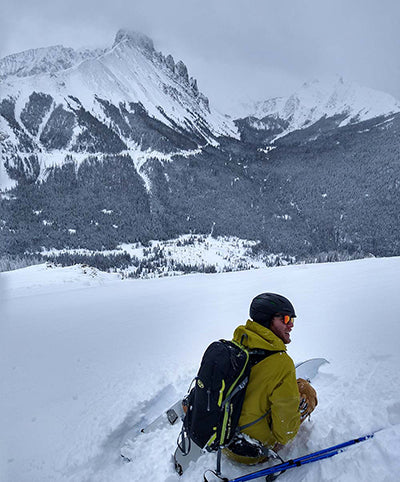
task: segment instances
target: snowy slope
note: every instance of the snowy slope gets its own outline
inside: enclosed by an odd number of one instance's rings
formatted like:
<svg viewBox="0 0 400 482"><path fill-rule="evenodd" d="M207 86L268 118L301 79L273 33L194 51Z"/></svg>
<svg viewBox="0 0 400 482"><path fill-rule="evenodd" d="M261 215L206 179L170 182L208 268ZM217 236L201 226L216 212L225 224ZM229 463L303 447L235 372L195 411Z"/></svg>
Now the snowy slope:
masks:
<svg viewBox="0 0 400 482"><path fill-rule="evenodd" d="M46 169L63 163L66 156L70 153L78 164L90 154L96 154L98 158L110 153L129 155L134 161L140 175L146 180L141 168L150 157L170 160L172 154L195 155L199 153L198 144L218 144L217 137L222 136L239 137L235 124L210 106L207 97L199 91L196 79L189 76L187 66L181 61L175 62L171 55L166 56L155 50L152 39L136 32L121 30L117 34L113 46L103 50L78 50L57 46L23 52L0 59L1 82L0 101L0 131L7 139L2 143L3 157L1 169L5 171L3 162L8 161L15 167L17 155L25 160L33 154L37 157L40 168L40 180L47 175ZM4 173L0 185L2 189L12 186L14 182ZM167 150L158 146L166 138L170 139L172 145ZM146 135L153 139L149 145Z"/></svg>
<svg viewBox="0 0 400 482"><path fill-rule="evenodd" d="M151 116L173 127L175 122L182 127L186 127L185 118L195 123L201 118L215 135L234 133L235 129L220 113L210 110L207 98L198 91L196 81L189 78L186 66L181 62L175 63L171 56L165 57L154 49L153 41L140 33L121 30L117 33L113 46L103 51L75 51L60 46L24 52L0 60L0 64L6 68L2 85L2 98L9 96L17 99L17 117L27 102L30 94L34 91L45 93L52 96L56 103L66 105L66 97L75 96L87 110L100 118L103 113L96 100L96 96L105 99L118 106L120 102L140 102ZM160 106L166 115L159 110Z"/></svg>
<svg viewBox="0 0 400 482"><path fill-rule="evenodd" d="M310 422L306 423L296 439L282 454L292 458L384 427L375 438L331 459L294 470L280 477L282 481L395 481L400 469L400 393L398 341L400 330L396 315L399 311L400 258L366 260L332 264L292 266L234 273L120 282L108 274L99 278L78 268L47 268L38 266L1 274L1 296L0 377L2 385L0 404L0 479L5 482L86 481L201 481L203 470L214 465L214 455L206 455L180 479L174 475L170 462L178 428L167 429L154 434L139 436L132 446L137 459L136 464L124 464L117 455L125 432L133 426L140 427L157 402L161 407L184 392L197 367L201 354L209 342L220 337L230 337L235 327L246 320L249 302L254 295L269 289L288 295L295 305L298 317L289 351L295 361L322 355L331 361L314 380L320 402ZM224 473L231 477L245 473L246 468L224 461Z"/></svg>
<svg viewBox="0 0 400 482"><path fill-rule="evenodd" d="M289 126L282 135L294 130L306 128L324 117L340 116L339 125L343 126L353 122L359 122L379 116L389 114L400 111L400 102L391 95L358 85L354 82L349 82L337 77L321 81L317 80L303 84L300 89L288 97L278 97L259 102L247 107L247 115L253 116L259 119L269 116L289 122Z"/></svg>
<svg viewBox="0 0 400 482"><path fill-rule="evenodd" d="M75 50L71 48L67 48L61 45L51 47L32 49L23 52L10 55L0 59L0 79L3 80L10 77L24 77L46 73L50 74L67 69L87 59L97 57L103 53L103 50L99 49L92 50L86 49Z"/></svg>

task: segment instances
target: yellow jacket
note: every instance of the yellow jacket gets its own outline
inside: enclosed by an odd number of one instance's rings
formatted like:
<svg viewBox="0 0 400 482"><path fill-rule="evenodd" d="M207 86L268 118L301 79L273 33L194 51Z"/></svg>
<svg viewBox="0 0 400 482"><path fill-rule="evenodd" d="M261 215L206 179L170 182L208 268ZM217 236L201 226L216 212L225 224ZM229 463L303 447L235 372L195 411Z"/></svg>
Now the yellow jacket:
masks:
<svg viewBox="0 0 400 482"><path fill-rule="evenodd" d="M245 326L241 325L234 331L234 341L241 342L250 349L261 349L278 352L267 357L252 368L239 422L240 427L256 420L269 411L268 416L247 428L243 429L244 433L257 440L266 446L272 447L276 443L285 444L297 434L300 424L299 404L300 400L296 379L295 367L293 361L286 352L286 347L283 341L275 335L272 331L253 321L248 320Z"/></svg>

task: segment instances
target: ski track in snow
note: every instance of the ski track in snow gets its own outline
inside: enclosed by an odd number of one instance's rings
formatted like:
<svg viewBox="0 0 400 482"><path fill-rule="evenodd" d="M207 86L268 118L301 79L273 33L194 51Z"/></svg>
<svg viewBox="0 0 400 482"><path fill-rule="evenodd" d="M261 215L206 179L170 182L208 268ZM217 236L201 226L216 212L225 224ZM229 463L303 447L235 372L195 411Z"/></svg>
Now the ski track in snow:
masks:
<svg viewBox="0 0 400 482"><path fill-rule="evenodd" d="M151 434L141 434L140 429L184 393L196 371L203 351L210 342L221 337L229 338L236 326L246 320L248 306L253 296L264 291L282 292L292 300L298 313L289 351L295 362L323 355L331 364L322 366L314 382L320 403L309 421L304 424L295 440L281 451L282 458L293 458L379 430L373 439L359 444L330 459L288 471L279 478L282 482L356 481L395 481L400 471L400 388L398 343L400 328L396 315L399 311L400 257L316 265L301 265L213 275L192 275L174 278L122 281L105 274L95 278L80 268L46 268L38 266L1 274L0 378L2 382L0 405L0 466L0 480L7 482L98 482L152 481L156 482L201 481L204 470L215 467L215 454L206 454L180 478L173 471L171 460L180 426L167 427ZM260 468L240 466L223 459L223 474L232 478ZM120 457L120 448L126 439L135 462L127 463Z"/></svg>

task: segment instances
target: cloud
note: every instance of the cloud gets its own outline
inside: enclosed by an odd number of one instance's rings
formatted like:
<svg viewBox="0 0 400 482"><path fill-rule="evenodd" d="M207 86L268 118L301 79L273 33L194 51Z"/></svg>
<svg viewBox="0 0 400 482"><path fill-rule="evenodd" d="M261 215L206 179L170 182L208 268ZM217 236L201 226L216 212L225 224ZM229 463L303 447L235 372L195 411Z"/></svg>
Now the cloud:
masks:
<svg viewBox="0 0 400 482"><path fill-rule="evenodd" d="M300 82L326 75L338 74L362 84L391 93L400 98L399 36L397 23L400 12L400 2L396 0L354 0L350 1L340 0L194 0L137 0L130 2L123 0L104 1L87 0L53 1L3 0L2 15L0 22L0 56L31 48L59 44L75 47L110 46L119 27L143 32L153 38L156 48L185 61L191 74L198 78L200 88L213 99L219 99L221 103L230 96L266 98L272 95L286 94Z"/></svg>

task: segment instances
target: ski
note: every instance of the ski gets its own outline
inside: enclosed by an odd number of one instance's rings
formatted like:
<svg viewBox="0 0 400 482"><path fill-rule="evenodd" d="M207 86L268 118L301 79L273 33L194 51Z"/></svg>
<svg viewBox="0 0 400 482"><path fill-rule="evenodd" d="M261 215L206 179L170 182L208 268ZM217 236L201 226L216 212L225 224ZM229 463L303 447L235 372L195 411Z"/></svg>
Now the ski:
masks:
<svg viewBox="0 0 400 482"><path fill-rule="evenodd" d="M129 447L129 442L137 437L141 433L151 433L157 430L180 423L183 419L185 414L182 404L182 399L179 399L165 410L148 424L144 425L141 429L134 432L130 432L128 437L126 437L121 450L121 455L124 460L128 462L132 460ZM329 362L323 358L313 358L296 364L296 377L308 380L312 380L318 372L321 365ZM180 466L183 472L187 467L191 461L196 461L204 451L191 441L186 442L191 444L189 455L180 457L176 452L173 457L176 469L179 474Z"/></svg>
<svg viewBox="0 0 400 482"><path fill-rule="evenodd" d="M184 412L181 398L169 408L149 424L141 429L141 433L150 433L160 428L165 425L173 425L180 421L184 419Z"/></svg>

